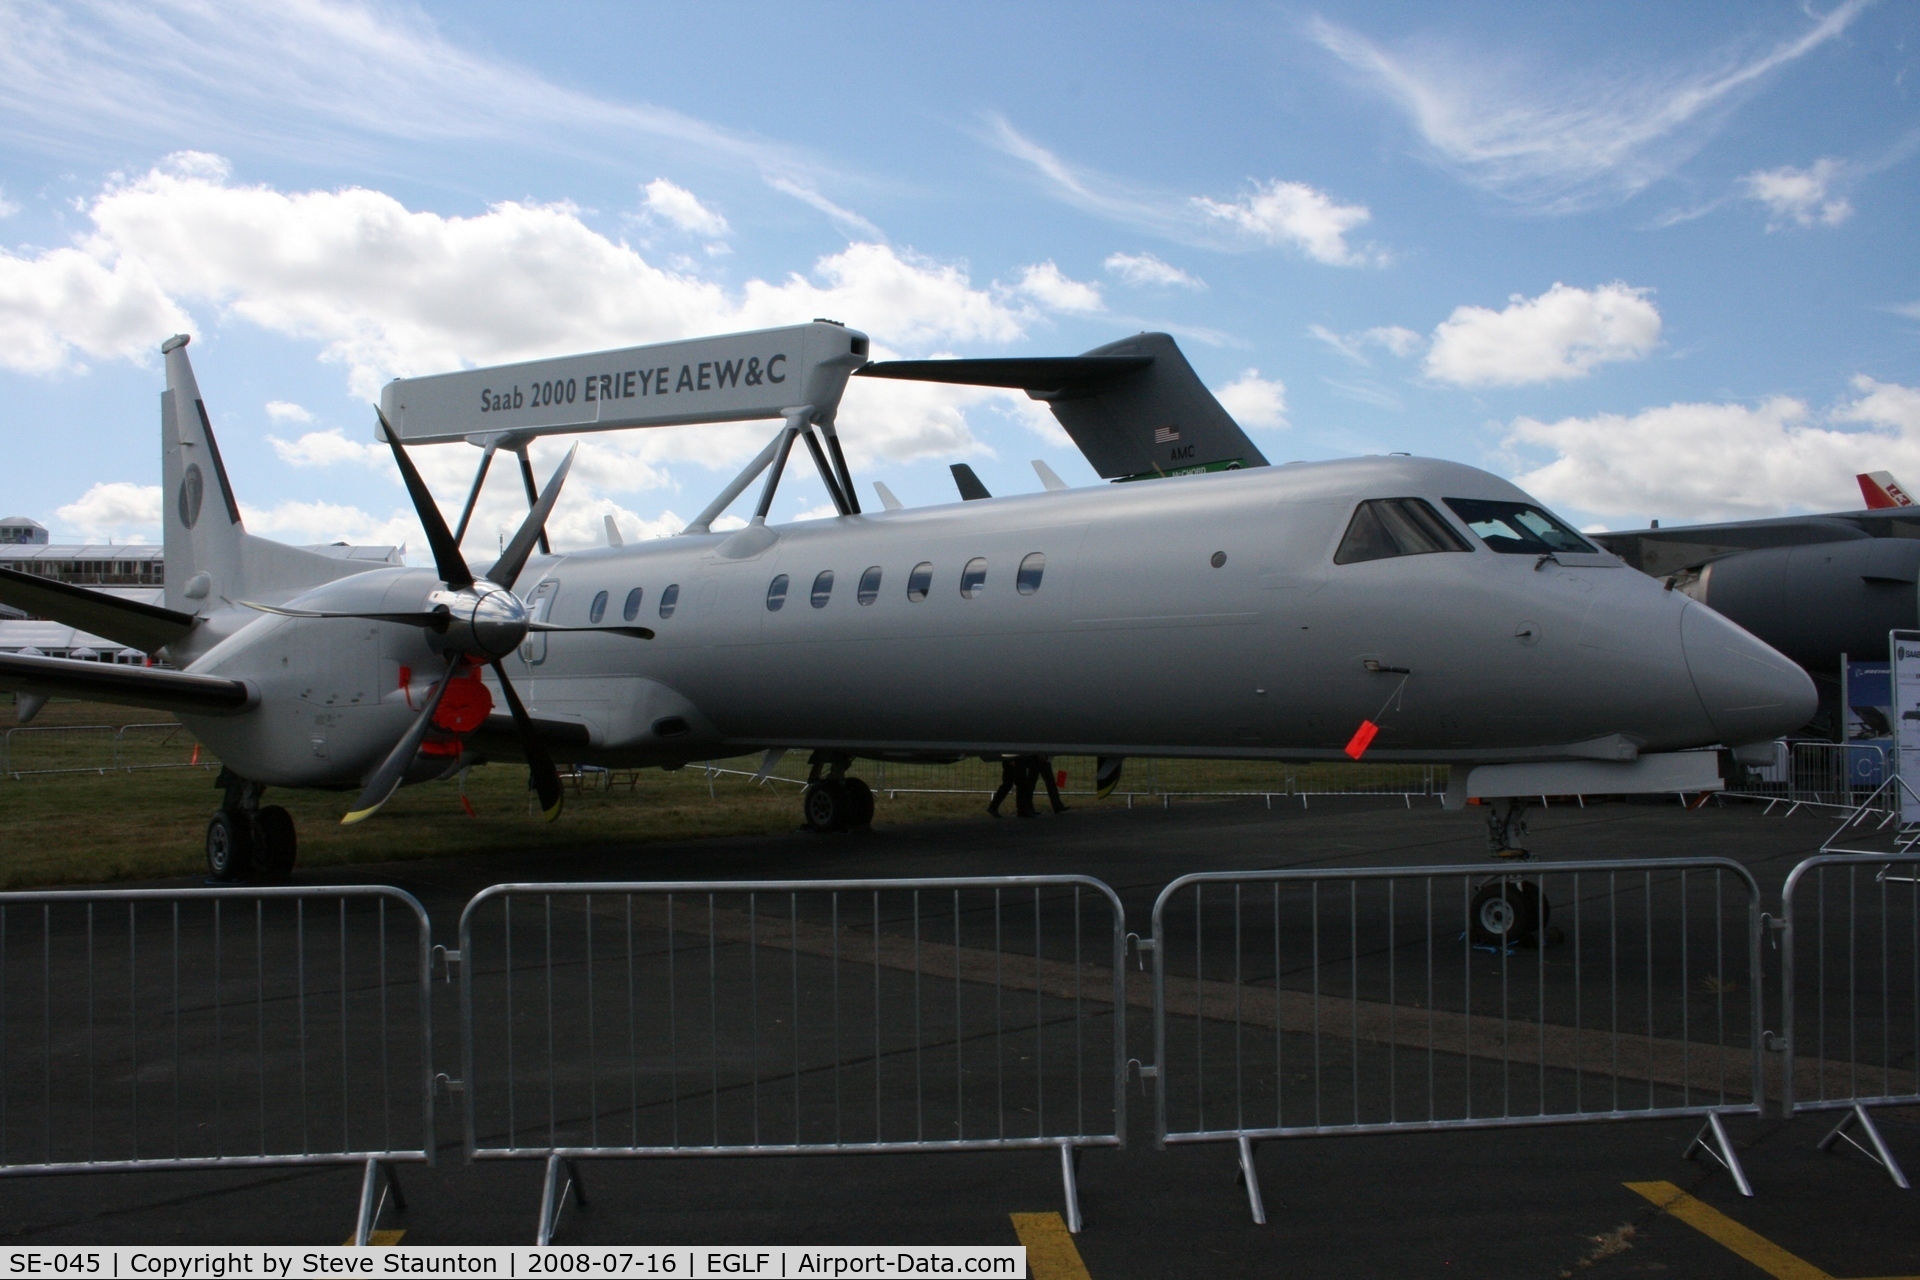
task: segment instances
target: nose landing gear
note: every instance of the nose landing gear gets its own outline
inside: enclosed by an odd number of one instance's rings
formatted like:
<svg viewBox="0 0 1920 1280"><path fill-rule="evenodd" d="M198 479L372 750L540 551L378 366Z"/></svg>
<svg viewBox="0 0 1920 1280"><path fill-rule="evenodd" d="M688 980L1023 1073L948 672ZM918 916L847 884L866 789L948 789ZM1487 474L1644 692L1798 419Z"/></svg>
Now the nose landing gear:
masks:
<svg viewBox="0 0 1920 1280"><path fill-rule="evenodd" d="M1536 883L1510 876L1503 876L1481 885L1468 904L1468 937L1473 946L1503 949L1517 945L1539 945L1554 940L1548 929L1550 904Z"/></svg>

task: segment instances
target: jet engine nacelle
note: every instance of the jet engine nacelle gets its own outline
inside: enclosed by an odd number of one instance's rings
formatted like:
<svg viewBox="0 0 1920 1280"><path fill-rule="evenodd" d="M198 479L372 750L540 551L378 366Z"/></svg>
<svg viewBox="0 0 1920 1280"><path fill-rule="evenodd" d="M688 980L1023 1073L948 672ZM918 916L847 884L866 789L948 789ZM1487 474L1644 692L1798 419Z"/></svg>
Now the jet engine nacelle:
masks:
<svg viewBox="0 0 1920 1280"><path fill-rule="evenodd" d="M1920 626L1920 599L1915 588L1920 575L1920 539L1863 538L1855 540L1753 550L1729 554L1675 575L1675 588L1718 612L1811 671L1835 672L1843 652L1858 660L1884 660L1889 630Z"/></svg>

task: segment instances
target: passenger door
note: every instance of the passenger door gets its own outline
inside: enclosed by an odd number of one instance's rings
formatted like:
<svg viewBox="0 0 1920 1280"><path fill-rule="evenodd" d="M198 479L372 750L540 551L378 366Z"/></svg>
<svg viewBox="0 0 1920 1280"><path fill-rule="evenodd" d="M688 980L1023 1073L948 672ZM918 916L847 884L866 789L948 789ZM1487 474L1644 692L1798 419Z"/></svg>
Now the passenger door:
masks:
<svg viewBox="0 0 1920 1280"><path fill-rule="evenodd" d="M559 585L557 580L550 579L540 583L528 603L528 615L531 622L544 622L548 619ZM522 660L530 667L538 666L546 662L548 637L547 633L530 631L519 650Z"/></svg>

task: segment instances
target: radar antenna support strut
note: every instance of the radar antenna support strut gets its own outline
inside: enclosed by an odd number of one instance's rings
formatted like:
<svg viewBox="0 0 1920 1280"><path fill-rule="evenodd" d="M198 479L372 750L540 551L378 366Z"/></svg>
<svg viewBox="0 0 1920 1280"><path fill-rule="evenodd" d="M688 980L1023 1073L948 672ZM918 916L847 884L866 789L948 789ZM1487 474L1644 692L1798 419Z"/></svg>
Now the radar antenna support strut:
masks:
<svg viewBox="0 0 1920 1280"><path fill-rule="evenodd" d="M530 461L527 443L522 441L510 445L517 456L521 475L528 501L530 510L537 504L539 497L539 490ZM542 522L538 535L538 544L542 555L551 555L551 550L545 526Z"/></svg>
<svg viewBox="0 0 1920 1280"><path fill-rule="evenodd" d="M467 530L498 445L497 441L490 440L485 444L483 455L458 524L452 539L456 546L461 543Z"/></svg>

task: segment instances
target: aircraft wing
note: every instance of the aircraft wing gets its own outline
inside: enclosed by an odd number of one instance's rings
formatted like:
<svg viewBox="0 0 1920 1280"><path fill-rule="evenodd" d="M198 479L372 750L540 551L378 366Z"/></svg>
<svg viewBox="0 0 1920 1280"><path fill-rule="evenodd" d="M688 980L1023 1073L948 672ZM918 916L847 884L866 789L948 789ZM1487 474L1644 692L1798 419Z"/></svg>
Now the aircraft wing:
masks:
<svg viewBox="0 0 1920 1280"><path fill-rule="evenodd" d="M1172 338L1165 333L1144 333L1071 357L890 361L865 364L855 376L1016 388L1045 403L1093 467L1103 478L1125 480L1268 465L1265 458L1194 372Z"/></svg>
<svg viewBox="0 0 1920 1280"><path fill-rule="evenodd" d="M35 575L0 567L0 602L151 654L189 633L196 620L192 615L108 595Z"/></svg>
<svg viewBox="0 0 1920 1280"><path fill-rule="evenodd" d="M1591 533L1586 536L1646 573L1658 575L1689 567L1729 552L1879 538L1920 538L1920 508L1895 508L1665 528Z"/></svg>
<svg viewBox="0 0 1920 1280"><path fill-rule="evenodd" d="M232 715L247 710L254 697L244 682L181 671L0 652L0 689L46 696L69 697L197 715Z"/></svg>

